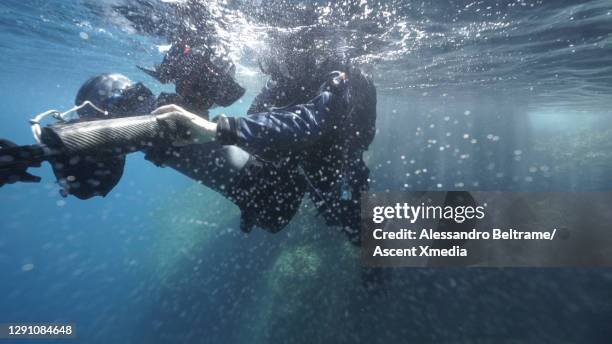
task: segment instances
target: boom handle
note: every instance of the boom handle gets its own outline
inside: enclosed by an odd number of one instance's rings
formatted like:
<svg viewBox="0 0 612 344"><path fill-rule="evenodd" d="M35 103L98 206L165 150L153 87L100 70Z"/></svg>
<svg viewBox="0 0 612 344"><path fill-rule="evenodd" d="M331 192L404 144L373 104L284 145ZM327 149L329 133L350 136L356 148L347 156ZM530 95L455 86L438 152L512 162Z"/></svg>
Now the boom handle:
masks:
<svg viewBox="0 0 612 344"><path fill-rule="evenodd" d="M42 128L41 141L50 147L61 150L64 154L81 154L93 156L113 156L122 155L151 147L157 143L169 141L179 133L177 123L167 122L161 123L157 121L156 117L151 115L138 116L68 123L61 123Z"/></svg>

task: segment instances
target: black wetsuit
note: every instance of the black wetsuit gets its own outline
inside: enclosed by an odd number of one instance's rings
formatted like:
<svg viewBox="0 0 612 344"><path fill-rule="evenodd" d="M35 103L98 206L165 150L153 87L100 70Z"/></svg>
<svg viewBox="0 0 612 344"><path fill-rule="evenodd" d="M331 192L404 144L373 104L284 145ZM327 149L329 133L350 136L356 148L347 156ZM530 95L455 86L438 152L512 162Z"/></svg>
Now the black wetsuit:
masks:
<svg viewBox="0 0 612 344"><path fill-rule="evenodd" d="M250 113L245 117L222 118L218 121L217 138L220 143L235 145L265 161L282 162L285 168L296 168L296 181L306 186L311 198L329 225L341 226L355 243L359 241L360 203L360 193L368 189L369 170L361 157L374 137L376 113L376 91L371 80L357 69L346 67L343 71L349 79L341 85L334 85L332 78L338 74L322 77L323 84L314 98L306 101L302 99L306 93L300 86L292 92L293 88L281 82L269 83L255 101ZM298 104L277 108L276 104ZM288 194L284 198L290 198L296 195ZM266 107L265 111L261 112L261 107Z"/></svg>

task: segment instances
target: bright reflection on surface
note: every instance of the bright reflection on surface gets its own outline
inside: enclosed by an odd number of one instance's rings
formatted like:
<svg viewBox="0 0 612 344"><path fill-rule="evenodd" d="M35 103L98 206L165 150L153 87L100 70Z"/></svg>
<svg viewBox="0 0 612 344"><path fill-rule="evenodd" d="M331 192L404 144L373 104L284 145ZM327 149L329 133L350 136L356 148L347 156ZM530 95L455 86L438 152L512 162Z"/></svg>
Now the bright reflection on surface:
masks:
<svg viewBox="0 0 612 344"><path fill-rule="evenodd" d="M529 111L527 116L529 120L530 127L534 130L544 133L559 131L578 131L576 130L591 128L598 124L602 124L606 118L605 115L591 112L571 111L561 108L545 108L547 109Z"/></svg>

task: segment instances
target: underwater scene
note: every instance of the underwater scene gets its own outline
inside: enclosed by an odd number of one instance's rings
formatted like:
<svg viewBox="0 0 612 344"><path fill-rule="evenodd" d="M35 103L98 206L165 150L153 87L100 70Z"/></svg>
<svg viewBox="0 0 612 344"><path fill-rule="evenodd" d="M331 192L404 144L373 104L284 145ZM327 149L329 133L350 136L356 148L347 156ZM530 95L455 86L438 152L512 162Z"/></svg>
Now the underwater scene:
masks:
<svg viewBox="0 0 612 344"><path fill-rule="evenodd" d="M0 4L0 137L21 145L34 144L29 120L50 108L64 111L74 107L76 93L86 80L101 73L120 73L147 86L155 95L175 89L139 68L158 65L167 54L171 39L184 32L213 38L235 65L235 79L246 92L232 105L212 107L210 115L244 116L268 80L265 69L282 49L296 51L294 63L322 63L327 55L339 56L371 77L377 90L375 136L363 159L370 171L369 190L415 191L436 190L562 192L612 191L612 2L608 0L464 0L442 1L356 0L338 1L252 0L177 1L163 0L3 0ZM612 270L604 268L386 268L374 288L368 287L358 248L342 232L327 223L307 196L289 223L275 234L264 230L241 231L241 210L223 195L168 167L159 167L137 152L127 155L122 178L106 196L83 200L63 194L49 163L28 171L42 178L41 182L4 185L0 190L0 323L70 323L76 325L76 338L46 340L50 342L109 343L609 343L612 339ZM19 343L40 343L42 339L19 339Z"/></svg>

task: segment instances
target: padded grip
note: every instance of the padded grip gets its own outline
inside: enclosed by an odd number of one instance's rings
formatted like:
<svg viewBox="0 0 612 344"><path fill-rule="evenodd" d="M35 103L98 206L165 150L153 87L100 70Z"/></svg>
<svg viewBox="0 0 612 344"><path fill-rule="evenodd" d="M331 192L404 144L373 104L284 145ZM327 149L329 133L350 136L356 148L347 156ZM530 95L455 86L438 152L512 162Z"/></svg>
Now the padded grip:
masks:
<svg viewBox="0 0 612 344"><path fill-rule="evenodd" d="M151 147L157 143L168 142L179 133L175 123L165 122L161 124L157 121L156 117L151 115L139 116L56 124L43 128L41 138L44 143L51 147L59 149L68 154L85 154L93 156L112 156L121 155Z"/></svg>

